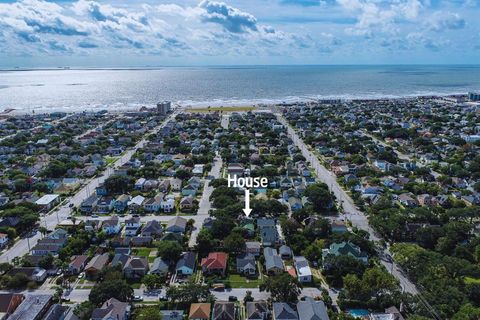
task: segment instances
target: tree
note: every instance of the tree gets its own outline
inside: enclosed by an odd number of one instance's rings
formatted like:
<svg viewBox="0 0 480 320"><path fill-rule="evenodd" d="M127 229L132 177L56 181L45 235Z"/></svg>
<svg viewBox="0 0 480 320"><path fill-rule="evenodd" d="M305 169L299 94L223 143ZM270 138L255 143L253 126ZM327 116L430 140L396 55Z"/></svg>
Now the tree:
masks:
<svg viewBox="0 0 480 320"><path fill-rule="evenodd" d="M148 274L143 277L142 281L148 289L157 289L162 287L163 283L163 279L161 276L154 274Z"/></svg>
<svg viewBox="0 0 480 320"><path fill-rule="evenodd" d="M125 193L129 190L133 188L133 179L126 176L114 175L112 175L106 179L104 183L106 189L109 194L114 194Z"/></svg>
<svg viewBox="0 0 480 320"><path fill-rule="evenodd" d="M306 188L304 194L309 200L312 204L315 210L319 212L324 212L330 210L333 206L334 198L328 189L327 185L323 183L318 183L310 185Z"/></svg>
<svg viewBox="0 0 480 320"><path fill-rule="evenodd" d="M279 302L296 303L301 292L301 288L297 279L292 277L287 273L283 273L276 276L271 276L265 279L260 286L260 291L266 291L270 293L273 300Z"/></svg>
<svg viewBox="0 0 480 320"><path fill-rule="evenodd" d="M209 287L206 285L198 284L193 281L188 281L186 284L178 286L170 286L167 290L166 294L169 299L174 303L181 303L185 305L189 305L192 303L201 302L205 302L210 298L210 294Z"/></svg>
<svg viewBox="0 0 480 320"><path fill-rule="evenodd" d="M245 247L245 240L239 233L235 232L233 232L225 238L223 243L226 250L230 253L236 255L244 251Z"/></svg>
<svg viewBox="0 0 480 320"><path fill-rule="evenodd" d="M89 300L96 305L100 305L112 297L117 299L117 300L125 302L129 300L133 294L133 290L128 284L125 280L118 279L116 280L105 281L95 285L92 289L89 295Z"/></svg>
<svg viewBox="0 0 480 320"><path fill-rule="evenodd" d="M47 270L51 269L53 266L54 258L52 254L47 254L40 259L38 263L39 267L40 267Z"/></svg>
<svg viewBox="0 0 480 320"><path fill-rule="evenodd" d="M182 246L175 241L161 241L158 246L158 256L161 257L166 260L173 262L177 261L180 257L183 251L183 250Z"/></svg>
<svg viewBox="0 0 480 320"><path fill-rule="evenodd" d="M197 250L200 256L200 257L204 257L208 255L208 253L212 251L215 246L215 242L213 238L213 236L209 229L203 228L202 228L199 233L197 237Z"/></svg>
<svg viewBox="0 0 480 320"><path fill-rule="evenodd" d="M61 302L62 296L64 292L63 288L59 286L56 286L55 288L54 286L55 292L53 296L53 300L55 300L57 302Z"/></svg>
<svg viewBox="0 0 480 320"><path fill-rule="evenodd" d="M244 298L244 304L246 304L248 302L253 302L254 300L253 296L252 295L252 291L248 290L247 289L246 294Z"/></svg>
<svg viewBox="0 0 480 320"><path fill-rule="evenodd" d="M162 315L160 312L159 308L156 306L149 306L147 307L138 308L135 313L137 313L135 317L136 320L162 320Z"/></svg>
<svg viewBox="0 0 480 320"><path fill-rule="evenodd" d="M95 305L90 301L83 301L83 302L77 305L74 310L74 314L82 320L89 320L91 317L92 313L95 308Z"/></svg>

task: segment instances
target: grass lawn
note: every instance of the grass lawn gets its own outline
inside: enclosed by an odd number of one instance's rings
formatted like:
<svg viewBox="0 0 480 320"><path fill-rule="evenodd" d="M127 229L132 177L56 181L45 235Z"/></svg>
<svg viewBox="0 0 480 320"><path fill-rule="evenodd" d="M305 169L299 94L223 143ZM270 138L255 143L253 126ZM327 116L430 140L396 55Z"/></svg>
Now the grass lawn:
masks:
<svg viewBox="0 0 480 320"><path fill-rule="evenodd" d="M133 249L133 253L138 256L148 258L150 256L150 252L156 248L139 247L141 248L137 248Z"/></svg>
<svg viewBox="0 0 480 320"><path fill-rule="evenodd" d="M465 283L468 284L480 284L480 278L465 277L464 280Z"/></svg>
<svg viewBox="0 0 480 320"><path fill-rule="evenodd" d="M257 279L248 279L240 275L236 274L232 274L228 276L227 280L230 284L232 288L256 288L260 285L261 281Z"/></svg>

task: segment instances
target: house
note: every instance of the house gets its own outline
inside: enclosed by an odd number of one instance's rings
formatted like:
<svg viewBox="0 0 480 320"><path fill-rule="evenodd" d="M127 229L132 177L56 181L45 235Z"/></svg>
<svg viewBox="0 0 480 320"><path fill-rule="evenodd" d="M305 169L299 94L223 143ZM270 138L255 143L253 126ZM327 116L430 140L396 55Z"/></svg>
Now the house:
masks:
<svg viewBox="0 0 480 320"><path fill-rule="evenodd" d="M134 189L136 190L140 190L140 191L144 189L144 187L146 180L145 178L141 178L137 179L137 180L134 185Z"/></svg>
<svg viewBox="0 0 480 320"><path fill-rule="evenodd" d="M259 256L261 252L261 246L260 242L256 241L247 241L245 244L245 251L247 254L251 254L255 256Z"/></svg>
<svg viewBox="0 0 480 320"><path fill-rule="evenodd" d="M163 200L164 196L163 193L159 193L155 195L155 197L147 199L143 204L143 206L146 212L159 212L161 208L161 204Z"/></svg>
<svg viewBox="0 0 480 320"><path fill-rule="evenodd" d="M123 194L119 196L118 196L113 204L115 211L119 213L125 211L126 207L127 208L129 200L130 200L130 196Z"/></svg>
<svg viewBox="0 0 480 320"><path fill-rule="evenodd" d="M26 275L29 279L29 280L37 282L42 282L46 279L47 275L47 271L45 269L37 267L15 267L8 272L8 275L13 276L21 273Z"/></svg>
<svg viewBox="0 0 480 320"><path fill-rule="evenodd" d="M106 196L104 196L99 199L95 208L94 207L94 212L97 213L102 214L106 214L110 212L113 208L113 206L115 202L114 198Z"/></svg>
<svg viewBox="0 0 480 320"><path fill-rule="evenodd" d="M291 248L285 245L282 245L279 249L279 253L282 259L287 260L287 259L291 259L293 255L292 252Z"/></svg>
<svg viewBox="0 0 480 320"><path fill-rule="evenodd" d="M125 220L125 235L128 236L135 236L138 232L141 226L141 221L139 217L132 217L129 219Z"/></svg>
<svg viewBox="0 0 480 320"><path fill-rule="evenodd" d="M154 261L151 268L150 269L150 273L162 276L166 275L169 269L169 264L160 257L156 257Z"/></svg>
<svg viewBox="0 0 480 320"><path fill-rule="evenodd" d="M245 170L244 168L241 164L237 163L230 163L229 165L228 163L227 171L230 176L238 176L240 177L244 175Z"/></svg>
<svg viewBox="0 0 480 320"><path fill-rule="evenodd" d="M139 279L146 275L148 272L149 268L149 264L147 259L143 257L130 257L125 265L123 269L123 271L125 278L130 279Z"/></svg>
<svg viewBox="0 0 480 320"><path fill-rule="evenodd" d="M23 301L16 309L8 318L10 320L43 320L45 315L52 303L52 294L28 294Z"/></svg>
<svg viewBox="0 0 480 320"><path fill-rule="evenodd" d="M246 320L267 320L268 318L269 312L267 304L265 301L250 301L246 303Z"/></svg>
<svg viewBox="0 0 480 320"><path fill-rule="evenodd" d="M193 169L192 170L192 174L196 176L202 176L204 171L204 165L202 164L195 164Z"/></svg>
<svg viewBox="0 0 480 320"><path fill-rule="evenodd" d="M317 301L310 297L306 297L304 301L299 301L297 304L297 308L298 312L299 320L329 320L329 315L328 317L327 309L323 301Z"/></svg>
<svg viewBox="0 0 480 320"><path fill-rule="evenodd" d="M187 221L186 219L179 216L175 216L174 218L168 221L167 226L165 229L166 232L177 233L185 233L186 229Z"/></svg>
<svg viewBox="0 0 480 320"><path fill-rule="evenodd" d="M150 236L156 238L161 236L163 232L163 228L161 224L156 220L151 220L146 223L143 227L141 231L141 235L144 236Z"/></svg>
<svg viewBox="0 0 480 320"><path fill-rule="evenodd" d="M276 302L272 304L273 310L273 320L298 320L298 316L296 311L295 311L286 303Z"/></svg>
<svg viewBox="0 0 480 320"><path fill-rule="evenodd" d="M170 213L174 211L175 209L175 199L171 198L167 198L169 199L162 200L160 204L160 209L165 213Z"/></svg>
<svg viewBox="0 0 480 320"><path fill-rule="evenodd" d="M180 191L182 187L182 180L177 178L176 178L170 180L170 184L172 191Z"/></svg>
<svg viewBox="0 0 480 320"><path fill-rule="evenodd" d="M182 196L189 196L194 197L196 196L197 190L193 185L188 184L184 188L183 187L181 192Z"/></svg>
<svg viewBox="0 0 480 320"><path fill-rule="evenodd" d="M88 219L90 220L86 220L85 223L84 227L86 231L91 232L95 232L99 230L102 224L101 220L96 220Z"/></svg>
<svg viewBox="0 0 480 320"><path fill-rule="evenodd" d="M278 274L284 271L284 264L281 258L277 253L277 250L273 248L267 247L265 247L263 252L265 260L265 268L267 273L271 275Z"/></svg>
<svg viewBox="0 0 480 320"><path fill-rule="evenodd" d="M102 230L108 235L117 234L120 232L121 226L119 222L119 218L117 216L113 216L109 219L104 221L102 225Z"/></svg>
<svg viewBox="0 0 480 320"><path fill-rule="evenodd" d="M99 198L94 194L93 194L90 196L81 203L80 207L80 211L85 214L92 213L98 202Z"/></svg>
<svg viewBox="0 0 480 320"><path fill-rule="evenodd" d="M0 293L0 319L7 319L18 307L23 301L26 297L22 294L18 293Z"/></svg>
<svg viewBox="0 0 480 320"><path fill-rule="evenodd" d="M109 256L107 252L103 254L94 256L85 267L84 271L85 269L86 278L91 279L95 279L98 275L103 269L103 268L107 266L109 260Z"/></svg>
<svg viewBox="0 0 480 320"><path fill-rule="evenodd" d="M4 233L0 233L0 248L3 248L7 244L9 240L8 235Z"/></svg>
<svg viewBox="0 0 480 320"><path fill-rule="evenodd" d="M128 303L124 302L120 302L120 301L114 298L110 298L110 299L103 303L102 307L94 309L92 313L91 320L127 320L130 312L130 308Z"/></svg>
<svg viewBox="0 0 480 320"><path fill-rule="evenodd" d="M295 211L303 208L303 204L301 199L291 196L293 197L289 197L288 202L290 206L291 210Z"/></svg>
<svg viewBox="0 0 480 320"><path fill-rule="evenodd" d="M258 227L263 246L273 246L277 245L280 241L278 232L276 227L276 223L274 219L268 219L262 218L264 219L257 219L257 227Z"/></svg>
<svg viewBox="0 0 480 320"><path fill-rule="evenodd" d="M412 198L409 194L405 193L398 196L398 199L401 204L407 207L414 207L418 206L418 203L416 199Z"/></svg>
<svg viewBox="0 0 480 320"><path fill-rule="evenodd" d="M162 320L183 320L184 312L183 310L160 310L160 312L162 316Z"/></svg>
<svg viewBox="0 0 480 320"><path fill-rule="evenodd" d="M51 306L47 311L42 320L64 320L67 314L70 310L71 308L68 306L63 306L57 303L52 305Z"/></svg>
<svg viewBox="0 0 480 320"><path fill-rule="evenodd" d="M211 304L209 303L192 303L190 307L190 309L188 319L191 320L210 320L211 312Z"/></svg>
<svg viewBox="0 0 480 320"><path fill-rule="evenodd" d="M193 252L188 251L190 252L185 252L178 261L176 265L176 272L178 276L187 276L192 275L195 270L196 258L196 254Z"/></svg>
<svg viewBox="0 0 480 320"><path fill-rule="evenodd" d="M246 275L251 276L255 275L256 273L256 262L255 257L251 254L245 254L245 255L237 257L236 262L236 267L237 273Z"/></svg>
<svg viewBox="0 0 480 320"><path fill-rule="evenodd" d="M301 256L295 256L294 259L294 264L299 282L302 283L308 283L312 282L312 272L309 266L308 262L305 257Z"/></svg>
<svg viewBox="0 0 480 320"><path fill-rule="evenodd" d="M368 264L368 257L366 253L362 252L359 247L349 242L343 242L339 243L332 243L328 249L322 249L322 257L324 261L324 268L328 268L329 266L325 264L325 258L329 255L339 256L342 255L347 255L353 257L358 260L362 261L364 264Z"/></svg>
<svg viewBox="0 0 480 320"><path fill-rule="evenodd" d="M180 209L183 211L189 211L193 209L193 202L194 198L190 196L186 196L188 197L182 197L182 199L180 201Z"/></svg>
<svg viewBox="0 0 480 320"><path fill-rule="evenodd" d="M128 207L131 212L135 212L140 208L141 208L146 198L140 195L138 195L134 197L129 201L128 202Z"/></svg>
<svg viewBox="0 0 480 320"><path fill-rule="evenodd" d="M70 262L68 268L68 273L76 275L83 271L87 263L88 257L89 256L83 255L75 255L77 256L73 256L70 258Z"/></svg>
<svg viewBox="0 0 480 320"><path fill-rule="evenodd" d="M331 225L331 229L333 233L344 233L348 231L344 221L335 219L335 220L332 221Z"/></svg>
<svg viewBox="0 0 480 320"><path fill-rule="evenodd" d="M228 254L227 254L223 252L211 252L206 258L201 259L202 272L208 274L218 274L225 275L228 259Z"/></svg>
<svg viewBox="0 0 480 320"><path fill-rule="evenodd" d="M371 320L404 320L404 318L398 309L394 306L389 308L385 309L384 313L372 313L370 314L368 319Z"/></svg>
<svg viewBox="0 0 480 320"><path fill-rule="evenodd" d="M214 308L212 318L212 320L236 320L236 311L235 304L232 302L224 302L216 301L214 304Z"/></svg>
<svg viewBox="0 0 480 320"><path fill-rule="evenodd" d="M35 204L39 206L41 210L41 211L46 212L50 210L61 201L59 195L55 194L47 194L35 201Z"/></svg>

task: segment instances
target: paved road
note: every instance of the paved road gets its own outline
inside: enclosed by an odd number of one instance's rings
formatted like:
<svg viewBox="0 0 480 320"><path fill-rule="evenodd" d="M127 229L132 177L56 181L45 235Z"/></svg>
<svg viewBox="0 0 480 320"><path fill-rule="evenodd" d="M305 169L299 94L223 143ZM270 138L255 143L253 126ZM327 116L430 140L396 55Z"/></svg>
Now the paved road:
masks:
<svg viewBox="0 0 480 320"><path fill-rule="evenodd" d="M60 222L70 216L72 210L69 206L70 203L77 207L82 203L82 201L95 192L95 188L113 174L114 168L118 168L128 162L136 151L147 143L146 134L144 138L140 141L132 148L128 149L114 164L113 168L108 166L101 176L91 179L72 197L63 205L52 212L42 217L39 222L40 224L48 229L52 229ZM15 257L20 256L20 257L28 253L41 237L40 233L38 232L29 238L25 238L18 241L11 248L0 255L0 263L10 261ZM179 113L181 109L177 109L158 126L149 133L157 133L166 123L172 119Z"/></svg>
<svg viewBox="0 0 480 320"><path fill-rule="evenodd" d="M289 135L295 144L301 151L304 157L310 162L316 173L318 178L323 182L327 184L338 200L342 205L343 209L347 214L348 219L358 228L368 232L371 240L376 241L382 240L371 227L365 214L357 208L351 198L340 186L336 180L336 176L322 165L318 159L288 123L284 117L277 113L277 118L279 122L286 126ZM398 279L403 290L413 294L418 294L418 291L416 287L405 275L397 264L393 262L389 248L388 246L380 256L382 264L386 267L389 272Z"/></svg>

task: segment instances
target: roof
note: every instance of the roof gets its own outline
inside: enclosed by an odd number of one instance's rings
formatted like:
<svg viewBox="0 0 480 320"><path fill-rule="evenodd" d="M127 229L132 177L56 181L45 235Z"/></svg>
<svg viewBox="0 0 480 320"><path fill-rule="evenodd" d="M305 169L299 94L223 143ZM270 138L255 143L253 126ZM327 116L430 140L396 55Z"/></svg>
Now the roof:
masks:
<svg viewBox="0 0 480 320"><path fill-rule="evenodd" d="M235 306L233 302L215 302L214 307L213 316L213 320L235 320Z"/></svg>
<svg viewBox="0 0 480 320"><path fill-rule="evenodd" d="M80 255L76 256L72 256L71 258L71 261L69 265L78 269L83 265L88 258L88 256L84 255Z"/></svg>
<svg viewBox="0 0 480 320"><path fill-rule="evenodd" d="M25 300L20 304L13 314L9 316L8 320L29 320L37 318L51 301L53 295L47 294L31 294L26 296Z"/></svg>
<svg viewBox="0 0 480 320"><path fill-rule="evenodd" d="M173 227L178 227L184 229L186 228L187 221L186 219L179 216L177 216L172 219L168 221L167 228L167 229Z"/></svg>
<svg viewBox="0 0 480 320"><path fill-rule="evenodd" d="M142 229L142 233L147 232L156 234L160 234L163 230L163 228L159 221L154 220L150 220L152 221L149 221L144 225Z"/></svg>
<svg viewBox="0 0 480 320"><path fill-rule="evenodd" d="M279 254L282 255L292 255L292 252L291 248L285 245L282 245L279 249Z"/></svg>
<svg viewBox="0 0 480 320"><path fill-rule="evenodd" d="M59 196L60 195L54 194L47 194L43 196L35 202L38 205L47 205L56 200Z"/></svg>
<svg viewBox="0 0 480 320"><path fill-rule="evenodd" d="M192 303L190 308L189 317L191 319L210 319L211 309L211 304L209 303Z"/></svg>
<svg viewBox="0 0 480 320"><path fill-rule="evenodd" d="M165 262L161 257L157 257L154 261L151 268L151 272L157 271L166 272L168 271L169 267L168 263Z"/></svg>
<svg viewBox="0 0 480 320"><path fill-rule="evenodd" d="M236 261L237 267L245 268L245 267L249 265L254 268L256 267L256 263L255 258L252 254L246 254L246 255L239 257L237 257Z"/></svg>
<svg viewBox="0 0 480 320"><path fill-rule="evenodd" d="M160 311L162 315L162 320L183 320L183 315L184 311L182 310L160 310Z"/></svg>
<svg viewBox="0 0 480 320"><path fill-rule="evenodd" d="M56 320L63 319L63 317L67 312L70 308L69 306L63 306L59 304L55 304L51 306L42 320Z"/></svg>
<svg viewBox="0 0 480 320"><path fill-rule="evenodd" d="M265 319L265 318L264 314L269 311L268 310L267 303L264 301L260 301L256 302L247 302L246 307L246 315L248 320L261 320Z"/></svg>
<svg viewBox="0 0 480 320"><path fill-rule="evenodd" d="M294 262L297 272L299 276L311 276L312 274L311 270L309 266L308 262L305 257L301 256L295 256L294 258Z"/></svg>
<svg viewBox="0 0 480 320"><path fill-rule="evenodd" d="M295 311L286 303L275 302L274 304L273 302L273 308L274 318L277 320L297 320L298 318L297 312Z"/></svg>
<svg viewBox="0 0 480 320"><path fill-rule="evenodd" d="M227 254L223 252L211 252L207 257L202 259L201 264L201 266L206 268L209 269L225 269L227 264L228 254Z"/></svg>
<svg viewBox="0 0 480 320"><path fill-rule="evenodd" d="M267 270L274 268L283 269L284 267L283 262L281 258L277 253L276 249L270 248L271 247L266 247L265 249L264 247L265 266Z"/></svg>
<svg viewBox="0 0 480 320"><path fill-rule="evenodd" d="M178 261L176 265L176 269L179 269L185 266L193 270L195 266L195 265L196 254L193 252L188 251L190 252L185 252L182 256Z"/></svg>
<svg viewBox="0 0 480 320"><path fill-rule="evenodd" d="M99 270L103 269L104 266L108 263L109 257L108 253L105 253L101 255L97 255L92 258L85 268L86 269L95 268L93 269Z"/></svg>
<svg viewBox="0 0 480 320"><path fill-rule="evenodd" d="M123 302L121 302L114 298L111 298L103 304L101 308L94 309L91 317L93 320L100 319L104 319L108 317L114 319L122 320L125 319L125 314L127 310L128 304Z"/></svg>
<svg viewBox="0 0 480 320"><path fill-rule="evenodd" d="M143 257L130 257L125 266L125 268L138 269L144 270L148 270L149 265L147 259Z"/></svg>
<svg viewBox="0 0 480 320"><path fill-rule="evenodd" d="M23 300L24 296L23 294L15 293L0 293L0 313L8 313L12 311L10 308L11 308L12 300L18 299L19 298Z"/></svg>
<svg viewBox="0 0 480 320"><path fill-rule="evenodd" d="M310 297L306 297L305 301L299 301L297 304L297 309L300 320L329 320L326 307L323 301L316 301Z"/></svg>
<svg viewBox="0 0 480 320"><path fill-rule="evenodd" d="M361 252L360 248L357 246L349 242L342 242L340 243L334 243L330 245L328 252L330 254L337 255L335 256L342 255L350 255L356 257L356 258L367 257L366 253Z"/></svg>

